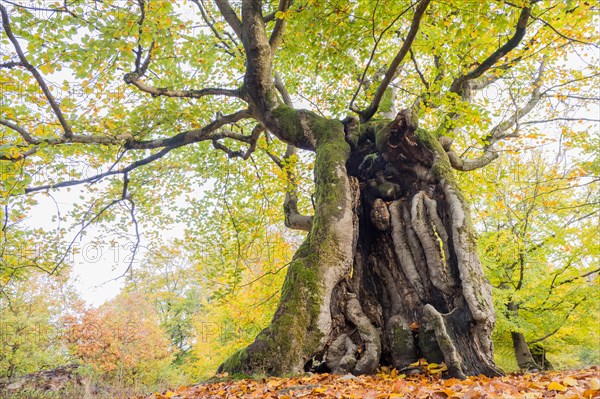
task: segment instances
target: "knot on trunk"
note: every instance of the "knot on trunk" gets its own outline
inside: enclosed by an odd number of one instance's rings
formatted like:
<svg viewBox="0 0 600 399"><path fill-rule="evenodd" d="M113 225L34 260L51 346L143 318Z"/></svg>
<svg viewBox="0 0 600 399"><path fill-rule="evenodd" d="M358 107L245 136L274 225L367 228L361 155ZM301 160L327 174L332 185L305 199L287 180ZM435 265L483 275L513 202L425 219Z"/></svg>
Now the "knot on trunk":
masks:
<svg viewBox="0 0 600 399"><path fill-rule="evenodd" d="M374 202L370 213L370 217L373 224L378 230L383 231L387 230L390 226L390 214L387 206L383 200L378 197Z"/></svg>

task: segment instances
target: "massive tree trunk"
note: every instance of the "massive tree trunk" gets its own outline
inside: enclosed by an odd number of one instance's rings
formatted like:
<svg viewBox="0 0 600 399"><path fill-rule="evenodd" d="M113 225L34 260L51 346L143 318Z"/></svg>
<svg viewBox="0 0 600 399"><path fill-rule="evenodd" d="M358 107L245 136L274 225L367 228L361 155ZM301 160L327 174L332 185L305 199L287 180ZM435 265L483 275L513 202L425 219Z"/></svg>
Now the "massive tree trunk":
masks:
<svg viewBox="0 0 600 399"><path fill-rule="evenodd" d="M500 375L493 361L492 330L495 323L489 282L485 278L477 255L473 230L466 205L456 184L444 146L434 134L418 128L409 109L401 112L394 121L374 122L362 125L350 118L343 122L327 120L306 111L296 111L281 107L274 112L279 128L315 147L316 208L311 230L290 264L279 305L270 326L261 332L251 345L235 354L220 367L220 371L279 375L309 370L360 374L373 372L381 365L390 365L400 369L423 357L432 362L445 362L451 375L458 377L481 374Z"/></svg>

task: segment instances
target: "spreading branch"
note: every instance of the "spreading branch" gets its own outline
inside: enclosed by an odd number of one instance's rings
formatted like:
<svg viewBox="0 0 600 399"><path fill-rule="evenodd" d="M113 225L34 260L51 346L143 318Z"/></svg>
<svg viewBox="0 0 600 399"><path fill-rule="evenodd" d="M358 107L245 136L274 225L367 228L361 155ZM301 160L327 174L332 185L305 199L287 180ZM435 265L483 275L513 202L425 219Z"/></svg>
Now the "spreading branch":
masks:
<svg viewBox="0 0 600 399"><path fill-rule="evenodd" d="M479 77L497 63L501 59L511 51L517 47L525 35L530 15L530 7L524 7L521 11L513 36L505 43L488 57L473 70L455 79L452 84L449 91L452 93L456 93L462 96L463 86L466 82Z"/></svg>
<svg viewBox="0 0 600 399"><path fill-rule="evenodd" d="M67 138L71 138L73 133L69 124L63 114L56 100L50 90L44 79L37 69L28 61L18 41L14 35L11 28L8 13L5 7L0 4L0 11L2 18L2 25L6 34L13 46L23 67L25 67L34 77L48 101L53 112L59 121L63 129L64 135Z"/></svg>
<svg viewBox="0 0 600 399"><path fill-rule="evenodd" d="M125 82L134 86L143 92L150 94L154 97L165 96L165 97L188 98L200 98L205 96L216 95L234 97L243 99L241 91L238 89L210 88L206 88L193 90L180 90L164 88L158 88L149 85L140 79L140 75L134 72L125 74L124 79Z"/></svg>
<svg viewBox="0 0 600 399"><path fill-rule="evenodd" d="M421 0L417 6L411 24L408 34L401 47L386 72L382 81L378 87L372 100L368 107L364 110L359 112L360 118L362 123L369 121L377 111L386 89L387 89L393 78L398 68L408 53L419 29L421 20L424 13L430 2L430 0Z"/></svg>
<svg viewBox="0 0 600 399"><path fill-rule="evenodd" d="M136 161L120 169L115 169L113 164L108 171L83 179L79 179L61 182L58 183L25 188L24 192L25 194L59 188L68 187L95 182L103 178L118 175L125 175L137 168L146 165L163 157L173 150L182 146L203 141L215 141L221 139L228 138L250 144L250 151L254 151L259 132L253 131L252 135L247 135L223 129L219 129L224 125L234 123L250 115L246 109L233 114L223 116L208 124L202 128L184 132L172 137L161 139L142 141L131 140L125 143L125 150L153 149L162 148L158 152Z"/></svg>
<svg viewBox="0 0 600 399"><path fill-rule="evenodd" d="M463 159L448 147L447 152L451 165L456 169L462 171L469 171L486 166L494 160L498 158L498 154L494 149L494 144L501 140L510 137L516 137L519 132L508 132L512 127L517 126L517 131L521 119L534 109L535 107L543 97L542 86L542 81L546 68L546 60L544 59L539 66L536 77L533 83L534 88L528 101L523 107L518 107L511 116L491 129L484 139L485 144L484 149L484 153L481 157L474 159ZM485 86L487 79L478 84Z"/></svg>
<svg viewBox="0 0 600 399"><path fill-rule="evenodd" d="M219 131L217 130L228 124L232 124L246 118L252 117L248 110L242 110L231 114L225 115L215 120L201 128L182 132L172 137L150 140L143 140L139 141L135 140L128 141L125 145L125 149L152 149L164 147L167 148L174 148L189 144L207 140L217 140L225 138L229 138L247 143L251 142L251 136L247 136L236 132L224 130Z"/></svg>

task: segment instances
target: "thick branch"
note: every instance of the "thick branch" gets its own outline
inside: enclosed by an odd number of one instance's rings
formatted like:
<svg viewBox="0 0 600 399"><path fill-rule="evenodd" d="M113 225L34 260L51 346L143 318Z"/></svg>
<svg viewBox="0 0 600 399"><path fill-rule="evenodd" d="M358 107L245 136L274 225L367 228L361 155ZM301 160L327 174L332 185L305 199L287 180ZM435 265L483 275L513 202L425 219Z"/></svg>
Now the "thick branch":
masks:
<svg viewBox="0 0 600 399"><path fill-rule="evenodd" d="M313 216L305 215L301 214L298 210L297 204L298 200L295 190L288 190L285 197L283 206L284 208L285 226L292 229L305 231L309 232L312 228L313 222Z"/></svg>
<svg viewBox="0 0 600 399"><path fill-rule="evenodd" d="M275 26L272 31L269 39L269 43L271 47L271 52L274 53L280 44L282 38L286 23L286 18L280 18L276 20ZM284 12L291 6L292 0L280 0L279 5L279 11Z"/></svg>
<svg viewBox="0 0 600 399"><path fill-rule="evenodd" d="M142 81L136 73L127 73L124 77L125 83L133 85L142 91L150 94L154 97L163 96L167 97L190 98L198 98L211 95L219 95L242 98L241 90L237 89L211 88L206 88L194 90L177 90L165 88L158 88L148 85Z"/></svg>
<svg viewBox="0 0 600 399"><path fill-rule="evenodd" d="M271 46L267 38L262 12L260 0L243 0L242 5L242 17L244 22L242 26L243 31L242 39L247 59L244 80L250 98L259 116L263 119L267 118L270 114L279 104L273 82L272 59Z"/></svg>
<svg viewBox="0 0 600 399"><path fill-rule="evenodd" d="M236 35L239 39L242 39L242 23L235 11L231 6L227 0L214 0L222 15L229 25L234 31Z"/></svg>
<svg viewBox="0 0 600 399"><path fill-rule="evenodd" d="M206 140L216 140L224 138L229 138L248 143L250 142L252 136L247 136L231 131L223 131L215 132L216 130L225 125L237 122L251 116L249 110L242 110L235 113L224 116L212 122L201 128L182 132L174 136L166 138L152 140L138 141L130 141L125 144L125 149L150 149L164 147L178 147L184 145Z"/></svg>
<svg viewBox="0 0 600 399"><path fill-rule="evenodd" d="M283 206L284 210L284 222L287 228L305 231L311 231L313 222L313 216L305 215L301 214L298 210L297 182L294 174L290 167L289 162L292 156L296 154L297 148L288 143L283 162L271 153L267 153L273 160L285 173L288 182ZM293 103L289 94L279 74L276 71L274 82L277 89L281 95L286 106L292 107Z"/></svg>
<svg viewBox="0 0 600 399"><path fill-rule="evenodd" d="M487 151L480 157L473 159L463 159L457 154L453 151L448 151L448 155L451 166L455 169L461 171L470 171L481 168L487 165L499 157L498 153L494 151Z"/></svg>
<svg viewBox="0 0 600 399"><path fill-rule="evenodd" d="M393 60L377 90L369 106L364 110L359 113L363 123L369 121L373 115L377 112L385 91L391 82L395 74L397 69L408 53L419 29L421 19L426 9L430 2L430 0L421 0L417 7L407 36L402 46Z"/></svg>
<svg viewBox="0 0 600 399"><path fill-rule="evenodd" d="M508 41L494 52L472 71L455 79L451 86L449 91L452 93L462 94L463 84L468 81L477 78L493 66L497 62L515 48L521 41L525 35L527 25L530 15L530 8L526 7L521 10L514 34Z"/></svg>

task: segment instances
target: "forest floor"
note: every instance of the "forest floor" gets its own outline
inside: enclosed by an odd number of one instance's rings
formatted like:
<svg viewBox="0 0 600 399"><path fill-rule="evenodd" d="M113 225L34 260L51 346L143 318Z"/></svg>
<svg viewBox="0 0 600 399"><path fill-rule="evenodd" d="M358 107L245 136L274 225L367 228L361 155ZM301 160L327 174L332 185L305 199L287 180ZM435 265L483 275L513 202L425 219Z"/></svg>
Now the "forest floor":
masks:
<svg viewBox="0 0 600 399"><path fill-rule="evenodd" d="M420 374L408 375L385 369L376 375L366 376L314 374L290 378L273 378L232 380L226 375L217 376L218 381L154 394L136 399L256 398L281 399L304 398L369 399L442 399L446 398L475 399L497 398L506 399L532 399L545 398L568 399L591 399L600 398L600 367L597 366L581 370L567 370L533 373L517 373L498 378L472 377L462 380L444 377L443 369L437 365L426 365Z"/></svg>

